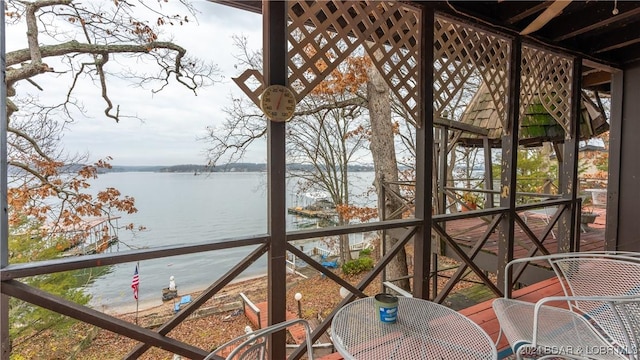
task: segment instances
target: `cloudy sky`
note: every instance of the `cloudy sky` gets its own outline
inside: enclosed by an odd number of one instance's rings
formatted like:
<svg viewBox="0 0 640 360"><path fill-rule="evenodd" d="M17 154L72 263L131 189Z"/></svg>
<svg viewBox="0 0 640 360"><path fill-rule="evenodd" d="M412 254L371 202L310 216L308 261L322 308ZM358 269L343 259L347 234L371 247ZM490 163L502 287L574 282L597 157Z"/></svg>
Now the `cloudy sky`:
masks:
<svg viewBox="0 0 640 360"><path fill-rule="evenodd" d="M261 48L261 17L256 14L216 4L203 0L194 0L193 4L198 10L198 23L191 22L183 26L164 27L164 31L171 30L176 43L184 47L191 55L217 64L225 78L211 87L199 89L197 97L189 90L174 82L160 93L152 94L150 89L140 89L118 80L112 82L109 90L112 101L120 106L121 111L135 115L142 119L125 119L118 123L101 115L104 108L97 87L90 83L85 83L75 94L90 112L90 118L80 119L70 127L63 139L66 149L72 153L90 153L92 161L111 155L113 165L149 165L200 164L207 163L203 152L207 145L196 139L205 134L205 127L220 124L224 118L222 109L229 101L231 91L238 96L242 93L230 78L238 74L233 54L238 52L233 46L232 35L245 35L253 49ZM37 94L43 99L52 99L67 92L70 78L59 78L39 76L36 81L45 90ZM26 47L24 29L8 25L6 41L7 52ZM261 144L251 149L245 160L249 162L266 162L266 148ZM25 82L19 86L18 91L29 91Z"/></svg>

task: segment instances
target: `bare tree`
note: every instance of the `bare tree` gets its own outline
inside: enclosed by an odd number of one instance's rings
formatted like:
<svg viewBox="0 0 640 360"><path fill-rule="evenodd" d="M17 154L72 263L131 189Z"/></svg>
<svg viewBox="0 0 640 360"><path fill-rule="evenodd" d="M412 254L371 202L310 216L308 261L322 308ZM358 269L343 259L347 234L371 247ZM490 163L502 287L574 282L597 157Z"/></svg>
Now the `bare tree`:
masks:
<svg viewBox="0 0 640 360"><path fill-rule="evenodd" d="M375 69L367 56L352 55L308 95L300 103L292 121L287 124L288 145L287 149L288 161L310 165L312 170L295 174L305 181L305 186L314 186L320 190L327 191L336 205L345 210L340 212L339 224L347 224L350 219L358 216L349 208L348 167L369 140L376 171L376 186L379 194L382 181L393 181L398 179L398 166L395 151L395 135L399 133L391 118L390 92L381 76ZM209 156L211 162L236 161L242 157L248 145L266 134L265 120L261 111L254 106L247 106L249 102L234 98L232 106L225 109L227 116L222 128L208 128L209 134L204 140L210 143ZM236 44L240 50L238 57L241 66L260 70L261 54L247 50L246 39L237 36ZM392 262L388 272L391 277L400 278L407 274L406 254L402 251ZM345 236L340 242L342 260L349 260L348 240ZM385 204L383 200L377 208L387 207L387 213L393 213L403 205L394 203ZM409 131L400 140L410 149L414 143ZM394 103L396 111L404 111L402 106ZM360 217L370 217L372 213L367 212ZM408 282L400 285L408 289ZM380 102L387 102L383 107ZM370 119L366 119L367 111Z"/></svg>
<svg viewBox="0 0 640 360"><path fill-rule="evenodd" d="M381 188L386 185L391 192L400 193L398 182L398 163L396 157L394 134L397 132L391 119L391 104L389 88L379 71L371 65L367 72L368 77L367 88L368 104L371 127L371 152L373 156L375 172L375 184L378 194L383 193ZM393 279L397 279L397 285L410 291L410 285L407 277L408 271L406 253L403 247L387 266L387 275ZM396 213L395 218L399 218L403 215L398 210L402 208L403 204L397 197L391 196L384 198L378 196L378 206L380 210L384 209L384 213L389 215L388 219L392 219L391 214ZM388 233L386 238L381 240L386 242L388 248L392 247L399 240Z"/></svg>
<svg viewBox="0 0 640 360"><path fill-rule="evenodd" d="M367 143L367 125L361 117L362 107L357 105L353 105L324 109L322 105L328 102L336 104L342 101L344 94L317 94L307 97L304 101L303 108L314 109L307 115L297 117L295 121L288 124L287 138L288 142L287 155L289 162L302 165L292 174L299 179L300 189L316 189L327 192L338 210L351 207L349 184L349 165L357 161ZM351 259L348 235L342 235L340 239L340 255L343 263ZM346 211L338 211L338 225L345 225L349 223Z"/></svg>
<svg viewBox="0 0 640 360"><path fill-rule="evenodd" d="M9 0L5 10L8 26L25 27L24 47L6 54L7 109L8 115L8 162L12 177L8 194L12 224L16 224L23 215L43 222L48 215L61 225L76 223L85 215L104 215L113 210L136 212L132 198L121 195L117 189L107 189L94 196L87 194L88 180L96 176L98 168L110 166L107 158L85 166L67 166L71 164L86 164L89 158L88 154L66 154L63 145L63 136L69 124L86 116L86 110L75 94L82 83L97 87L104 105L103 116L117 122L127 117L139 118L130 114L136 109L123 109L110 98L109 83L116 78L127 80L140 87L150 87L152 92L160 91L174 81L195 92L199 87L212 85L218 75L217 67L189 57L185 49L170 41L161 41L158 28L164 25L179 25L195 20L193 7L185 0L174 0L182 5L188 15L169 15L164 12L163 2L127 1L98 1L84 2L69 0ZM42 92L63 93L63 100L55 104L48 103L26 91L33 87ZM39 80L45 76L56 78L55 90L40 86ZM151 66L138 67L142 71L135 71L127 65L142 60ZM51 208L50 197L58 198L60 205L57 209ZM152 21L145 21L143 13L151 17Z"/></svg>

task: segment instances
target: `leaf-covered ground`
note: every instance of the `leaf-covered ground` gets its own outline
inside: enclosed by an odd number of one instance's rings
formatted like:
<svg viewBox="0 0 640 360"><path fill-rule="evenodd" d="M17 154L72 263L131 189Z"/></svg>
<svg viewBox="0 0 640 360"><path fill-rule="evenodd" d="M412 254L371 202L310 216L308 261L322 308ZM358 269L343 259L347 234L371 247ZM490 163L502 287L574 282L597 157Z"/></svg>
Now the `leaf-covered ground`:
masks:
<svg viewBox="0 0 640 360"><path fill-rule="evenodd" d="M50 331L46 331L29 338L15 339L11 359L71 359L88 360L121 359L134 348L137 342L122 336L85 324L77 323L69 333L63 334ZM201 348L213 350L219 345L243 333L246 326L252 325L240 311L229 310L219 313L197 317L192 316L170 332L169 336ZM302 317L308 319L321 319L327 316L341 300L339 292L340 286L331 280L316 273L308 279L290 275L287 281L287 309L295 314L299 311L294 296L298 291L303 296L301 303ZM207 302L203 307L211 311L219 310L239 301L238 293L243 292L255 303L266 301L267 295L267 277L253 279L229 285L215 297ZM173 304L169 301L161 306L143 310L138 313L138 324L148 327L160 324L172 315ZM139 359L173 359L173 354L153 347ZM380 292L380 281L376 278L365 291L369 296ZM118 315L118 317L133 323L137 320L134 313ZM345 278L352 284L357 284L363 275ZM445 259L441 267L456 265L451 261ZM457 289L470 286L474 283L462 283ZM447 279L442 276L441 287ZM192 293L192 298L198 295Z"/></svg>

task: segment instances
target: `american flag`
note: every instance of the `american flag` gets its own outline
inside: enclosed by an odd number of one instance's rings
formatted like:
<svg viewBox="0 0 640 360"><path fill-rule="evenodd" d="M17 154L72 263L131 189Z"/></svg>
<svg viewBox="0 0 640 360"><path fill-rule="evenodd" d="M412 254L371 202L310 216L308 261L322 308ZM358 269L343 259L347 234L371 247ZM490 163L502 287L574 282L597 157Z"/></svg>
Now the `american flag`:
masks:
<svg viewBox="0 0 640 360"><path fill-rule="evenodd" d="M138 270L138 266L136 265L134 274L132 280L131 286L133 290L133 293L134 299L138 300L139 277Z"/></svg>

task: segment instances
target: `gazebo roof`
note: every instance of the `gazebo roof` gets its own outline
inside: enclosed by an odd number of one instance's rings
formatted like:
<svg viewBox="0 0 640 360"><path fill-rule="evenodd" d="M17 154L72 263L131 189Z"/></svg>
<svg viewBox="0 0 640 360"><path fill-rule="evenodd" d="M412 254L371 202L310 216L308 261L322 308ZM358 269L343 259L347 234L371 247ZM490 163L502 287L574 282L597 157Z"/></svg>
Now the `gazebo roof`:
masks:
<svg viewBox="0 0 640 360"><path fill-rule="evenodd" d="M527 106L525 114L520 120L520 144L526 146L538 146L545 142L563 142L565 137L565 131L540 103ZM460 122L487 130L491 146L501 147L502 126L499 116L487 87L483 84L473 97L468 107L461 117ZM580 140L585 140L601 134L609 129L605 113L583 92L582 97L582 111L580 135ZM458 140L465 146L482 146L482 136L469 132L464 132Z"/></svg>

